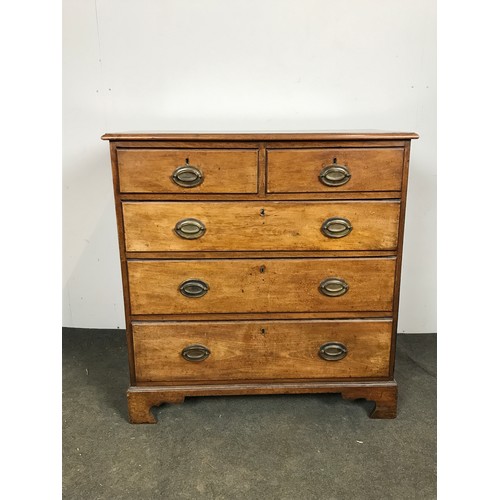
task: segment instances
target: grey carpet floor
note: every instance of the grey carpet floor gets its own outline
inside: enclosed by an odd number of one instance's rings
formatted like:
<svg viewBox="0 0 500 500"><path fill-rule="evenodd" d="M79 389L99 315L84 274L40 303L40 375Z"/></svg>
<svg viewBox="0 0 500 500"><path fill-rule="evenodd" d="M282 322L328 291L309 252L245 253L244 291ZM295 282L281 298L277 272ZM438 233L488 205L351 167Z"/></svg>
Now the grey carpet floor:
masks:
<svg viewBox="0 0 500 500"><path fill-rule="evenodd" d="M157 425L132 425L128 423L125 393L128 381L128 367L124 331L63 329L63 498L70 500L220 499L363 500L409 499L424 500L436 498L436 335L398 335L396 379L399 384L398 418L391 420L371 420L367 415L373 404L363 400L345 401L338 395L296 395L187 398L183 405L164 405L154 411L158 418Z"/></svg>

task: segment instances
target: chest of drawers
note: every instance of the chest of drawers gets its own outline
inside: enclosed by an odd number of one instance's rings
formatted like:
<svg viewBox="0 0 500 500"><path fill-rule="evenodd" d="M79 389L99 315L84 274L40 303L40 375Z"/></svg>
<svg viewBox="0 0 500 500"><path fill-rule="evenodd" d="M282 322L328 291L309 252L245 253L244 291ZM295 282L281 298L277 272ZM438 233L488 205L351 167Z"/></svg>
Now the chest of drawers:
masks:
<svg viewBox="0 0 500 500"><path fill-rule="evenodd" d="M181 403L186 396L299 393L340 393L347 399L364 398L375 402L371 418L395 418L398 387L393 377L404 216L411 140L419 137L414 133L334 132L330 133L219 134L125 133L103 135L110 145L125 305L130 376L128 399L130 422L155 423L150 407L166 403Z"/></svg>

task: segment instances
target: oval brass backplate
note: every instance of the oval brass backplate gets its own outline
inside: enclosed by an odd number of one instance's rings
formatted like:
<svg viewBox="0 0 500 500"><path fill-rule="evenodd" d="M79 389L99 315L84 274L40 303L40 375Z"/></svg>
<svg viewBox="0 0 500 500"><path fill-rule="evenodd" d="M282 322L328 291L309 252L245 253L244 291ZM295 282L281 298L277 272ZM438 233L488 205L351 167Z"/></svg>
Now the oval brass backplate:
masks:
<svg viewBox="0 0 500 500"><path fill-rule="evenodd" d="M208 284L201 280L197 279L192 279L184 281L179 287L179 290L181 294L189 298L198 298L204 296L208 292L209 288Z"/></svg>
<svg viewBox="0 0 500 500"><path fill-rule="evenodd" d="M197 362L205 360L212 353L207 347L200 344L194 344L184 348L181 353L182 356L185 360L193 362Z"/></svg>
<svg viewBox="0 0 500 500"><path fill-rule="evenodd" d="M182 187L190 188L195 187L199 185L203 182L204 178L203 174L200 169L194 166L188 165L183 165L185 166L180 166L175 169L172 175L173 182Z"/></svg>
<svg viewBox="0 0 500 500"><path fill-rule="evenodd" d="M344 295L349 290L349 286L346 281L340 278L327 278L320 283L319 289L322 294L331 297L336 297Z"/></svg>
<svg viewBox="0 0 500 500"><path fill-rule="evenodd" d="M192 218L187 218L189 219L184 219L178 222L175 227L175 231L177 235L185 239L197 239L204 235L206 231L205 225L200 221L196 219Z"/></svg>
<svg viewBox="0 0 500 500"><path fill-rule="evenodd" d="M330 342L323 344L320 348L318 353L321 358L328 361L337 361L343 359L347 354L347 347L343 344L339 342Z"/></svg>
<svg viewBox="0 0 500 500"><path fill-rule="evenodd" d="M324 221L321 227L321 232L326 236L330 238L341 238L347 236L351 232L353 228L349 220L344 218L336 217L332 217Z"/></svg>
<svg viewBox="0 0 500 500"><path fill-rule="evenodd" d="M320 181L325 185L334 187L344 185L350 180L351 176L350 172L347 166L332 164L333 165L328 165L323 168L320 173L319 176Z"/></svg>

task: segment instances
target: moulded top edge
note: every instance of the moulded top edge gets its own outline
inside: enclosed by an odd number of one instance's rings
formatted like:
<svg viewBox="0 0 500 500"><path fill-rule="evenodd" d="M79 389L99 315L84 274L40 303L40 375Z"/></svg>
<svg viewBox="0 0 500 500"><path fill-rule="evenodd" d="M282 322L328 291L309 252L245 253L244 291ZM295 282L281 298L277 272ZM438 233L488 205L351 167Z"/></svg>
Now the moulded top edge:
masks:
<svg viewBox="0 0 500 500"><path fill-rule="evenodd" d="M113 141L118 140L148 141L161 140L195 140L226 141L230 140L273 141L293 140L297 141L304 140L314 141L355 140L378 140L419 139L419 134L412 132L396 132L365 130L360 131L300 132L294 132L290 131L286 132L136 132L106 133L100 139Z"/></svg>

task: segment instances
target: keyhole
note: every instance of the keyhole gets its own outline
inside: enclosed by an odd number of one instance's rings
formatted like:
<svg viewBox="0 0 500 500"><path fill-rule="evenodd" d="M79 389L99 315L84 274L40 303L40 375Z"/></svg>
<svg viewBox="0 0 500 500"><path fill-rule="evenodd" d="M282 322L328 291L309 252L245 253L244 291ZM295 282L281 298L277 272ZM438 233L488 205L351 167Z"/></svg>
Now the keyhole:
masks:
<svg viewBox="0 0 500 500"><path fill-rule="evenodd" d="M259 271L260 269L260 273L264 273L266 268L265 265L261 265Z"/></svg>
<svg viewBox="0 0 500 500"><path fill-rule="evenodd" d="M266 329L265 328L261 328L261 334L264 335L266 334Z"/></svg>
<svg viewBox="0 0 500 500"><path fill-rule="evenodd" d="M337 163L337 159L335 156L333 159L333 164L336 164Z"/></svg>
<svg viewBox="0 0 500 500"><path fill-rule="evenodd" d="M265 215L265 209L261 209L260 212L260 216L264 217Z"/></svg>
<svg viewBox="0 0 500 500"><path fill-rule="evenodd" d="M189 162L189 158L186 158L185 161L185 162L188 166Z"/></svg>

